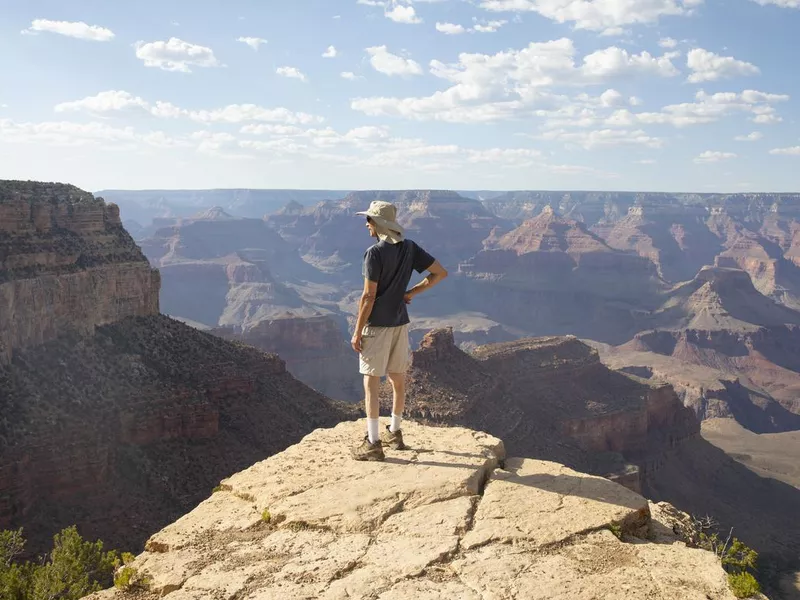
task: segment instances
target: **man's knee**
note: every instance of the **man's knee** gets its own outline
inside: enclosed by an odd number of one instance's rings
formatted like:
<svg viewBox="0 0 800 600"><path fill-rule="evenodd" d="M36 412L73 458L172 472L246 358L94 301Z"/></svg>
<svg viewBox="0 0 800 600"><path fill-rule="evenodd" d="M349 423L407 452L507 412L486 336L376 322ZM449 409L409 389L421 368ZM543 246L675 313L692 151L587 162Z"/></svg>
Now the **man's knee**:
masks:
<svg viewBox="0 0 800 600"><path fill-rule="evenodd" d="M386 374L388 378L393 385L404 385L406 377L406 372L401 372L391 373Z"/></svg>

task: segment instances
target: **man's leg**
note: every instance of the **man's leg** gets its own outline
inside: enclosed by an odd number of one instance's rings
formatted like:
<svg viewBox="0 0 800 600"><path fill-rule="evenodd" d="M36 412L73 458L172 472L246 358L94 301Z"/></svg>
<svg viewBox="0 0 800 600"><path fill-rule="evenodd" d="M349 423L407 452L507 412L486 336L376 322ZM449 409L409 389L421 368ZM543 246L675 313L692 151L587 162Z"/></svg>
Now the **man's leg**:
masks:
<svg viewBox="0 0 800 600"><path fill-rule="evenodd" d="M379 428L379 402L380 376L364 375L363 380L365 395L365 410L367 417L368 436L371 443L375 443L380 439Z"/></svg>
<svg viewBox="0 0 800 600"><path fill-rule="evenodd" d="M393 398L392 419L390 427L390 431L393 433L401 429L401 423L405 405L406 385L406 376L404 372L402 373L389 373L388 377L391 383L393 394Z"/></svg>

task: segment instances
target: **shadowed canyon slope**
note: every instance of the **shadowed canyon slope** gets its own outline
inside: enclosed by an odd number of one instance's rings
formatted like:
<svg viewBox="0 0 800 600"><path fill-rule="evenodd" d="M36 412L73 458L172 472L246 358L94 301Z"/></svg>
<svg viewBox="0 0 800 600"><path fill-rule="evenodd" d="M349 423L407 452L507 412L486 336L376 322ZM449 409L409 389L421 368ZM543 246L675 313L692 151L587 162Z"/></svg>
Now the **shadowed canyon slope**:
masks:
<svg viewBox="0 0 800 600"><path fill-rule="evenodd" d="M278 357L220 339L158 314L159 278L119 223L116 207L69 186L0 181L0 331L5 344L0 369L0 528L24 526L31 552L40 549L60 528L77 523L84 535L101 538L112 547L137 548L146 537L196 504L221 478L288 446L316 427L333 424L353 413L294 380Z"/></svg>
<svg viewBox="0 0 800 600"><path fill-rule="evenodd" d="M686 547L672 532L674 509L666 505L651 505L641 496L601 478L588 476L553 462L507 457L502 440L463 428L433 428L406 423L410 451L390 451L385 463L357 463L346 456L345 445L364 428L363 421L314 432L298 444L223 481L219 490L182 518L151 537L131 567L151 578L150 591L140 593L139 598L291 598L299 600L381 599L478 600L483 598L588 600L596 598L672 600L733 600L724 572L712 553ZM124 599L124 592L109 590L91 595L91 600ZM623 541L609 531L617 527Z"/></svg>

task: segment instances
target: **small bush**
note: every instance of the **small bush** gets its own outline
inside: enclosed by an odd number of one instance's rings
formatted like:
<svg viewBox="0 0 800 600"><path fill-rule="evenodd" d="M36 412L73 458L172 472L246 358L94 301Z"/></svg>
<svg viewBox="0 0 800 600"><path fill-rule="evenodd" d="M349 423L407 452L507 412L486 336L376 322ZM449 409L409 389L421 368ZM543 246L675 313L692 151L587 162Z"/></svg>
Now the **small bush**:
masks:
<svg viewBox="0 0 800 600"><path fill-rule="evenodd" d="M738 598L749 598L760 592L760 586L756 579L749 573L745 571L738 573L728 573L728 579L729 585L734 595Z"/></svg>
<svg viewBox="0 0 800 600"><path fill-rule="evenodd" d="M223 491L223 487L220 485L218 485L212 489L212 494L215 493Z"/></svg>
<svg viewBox="0 0 800 600"><path fill-rule="evenodd" d="M620 524L615 522L611 522L613 523L608 524L607 529L616 537L621 540L622 538L622 529Z"/></svg>
<svg viewBox="0 0 800 600"><path fill-rule="evenodd" d="M268 523L271 521L271 516L270 512L266 509L264 509L261 516L262 521Z"/></svg>
<svg viewBox="0 0 800 600"><path fill-rule="evenodd" d="M48 555L34 562L19 562L14 559L23 551L25 541L21 530L0 532L0 597L4 600L77 600L93 592L101 590L111 584L113 570L118 561L116 552L103 551L103 543L84 541L73 525L53 537L53 549Z"/></svg>
<svg viewBox="0 0 800 600"><path fill-rule="evenodd" d="M136 589L146 589L150 582L149 578L139 573L138 570L130 565L135 560L135 556L130 553L122 553L121 558L121 565L119 560L114 564L117 568L114 577L114 586L118 589L125 591L130 591Z"/></svg>

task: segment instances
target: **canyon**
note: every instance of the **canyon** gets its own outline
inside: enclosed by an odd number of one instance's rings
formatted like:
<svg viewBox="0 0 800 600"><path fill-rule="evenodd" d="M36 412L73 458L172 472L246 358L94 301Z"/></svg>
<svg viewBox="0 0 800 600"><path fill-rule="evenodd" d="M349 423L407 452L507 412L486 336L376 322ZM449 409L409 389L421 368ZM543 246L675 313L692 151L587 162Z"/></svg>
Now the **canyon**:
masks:
<svg viewBox="0 0 800 600"><path fill-rule="evenodd" d="M139 549L148 536L200 503L220 480L290 446L311 431L354 418L362 394L347 333L361 286L360 258L369 242L362 218L353 215L375 197L390 199L405 209L409 236L442 251L453 278L411 304L415 353L409 380L408 416L425 424L469 427L500 437L513 455L555 463L616 482L655 501L666 501L697 515L709 513L762 553L772 580L798 568L800 531L796 523L800 490L777 479L763 478L701 437L700 419L724 415L757 432L792 432L798 412L791 389L797 367L794 350L798 313L778 294L765 294L747 271L719 264L701 267L688 281L670 281L684 253L651 253L647 244L623 243L619 227L613 237L601 230L602 220L635 217L643 199L609 195L562 198L562 203L520 193L498 205L446 191L362 192L309 207L293 202L267 217L238 216L219 206L164 221L138 246L121 225L117 206L65 185L4 182L0 204L6 229L0 235L5 304L15 317L2 321L5 358L0 363L0 457L0 528L23 525L36 550L60 527L78 522L83 533L121 548ZM687 264L699 257L697 232L685 233Z"/></svg>
<svg viewBox="0 0 800 600"><path fill-rule="evenodd" d="M325 356L311 343L308 354L344 370L352 366L354 360L342 351L354 323L364 249L371 243L362 220L354 215L376 198L394 202L409 236L428 248L452 273L447 284L415 299L412 309L412 339L416 345L431 328L450 326L459 345L466 349L533 336L575 335L604 350L600 357L619 368L672 383L700 418L730 416L755 432L784 431L798 429L798 364L790 349L798 345L795 274L798 251L794 249L794 216L800 212L800 196L789 194L676 194L604 192L512 192L500 194L428 190L354 192L306 206L287 193L285 207L259 218L235 215L237 191L225 205L180 218L141 242L145 255L163 274L162 308L170 315L256 341L261 335L248 333L260 323L289 318L294 332L306 318L310 329L296 338L311 340L321 318L341 331L341 344L329 343ZM345 398L338 383L328 388L289 359L289 369L320 391L344 399L358 400L357 385ZM262 348L288 355L298 355L298 343L277 344L273 341Z"/></svg>

